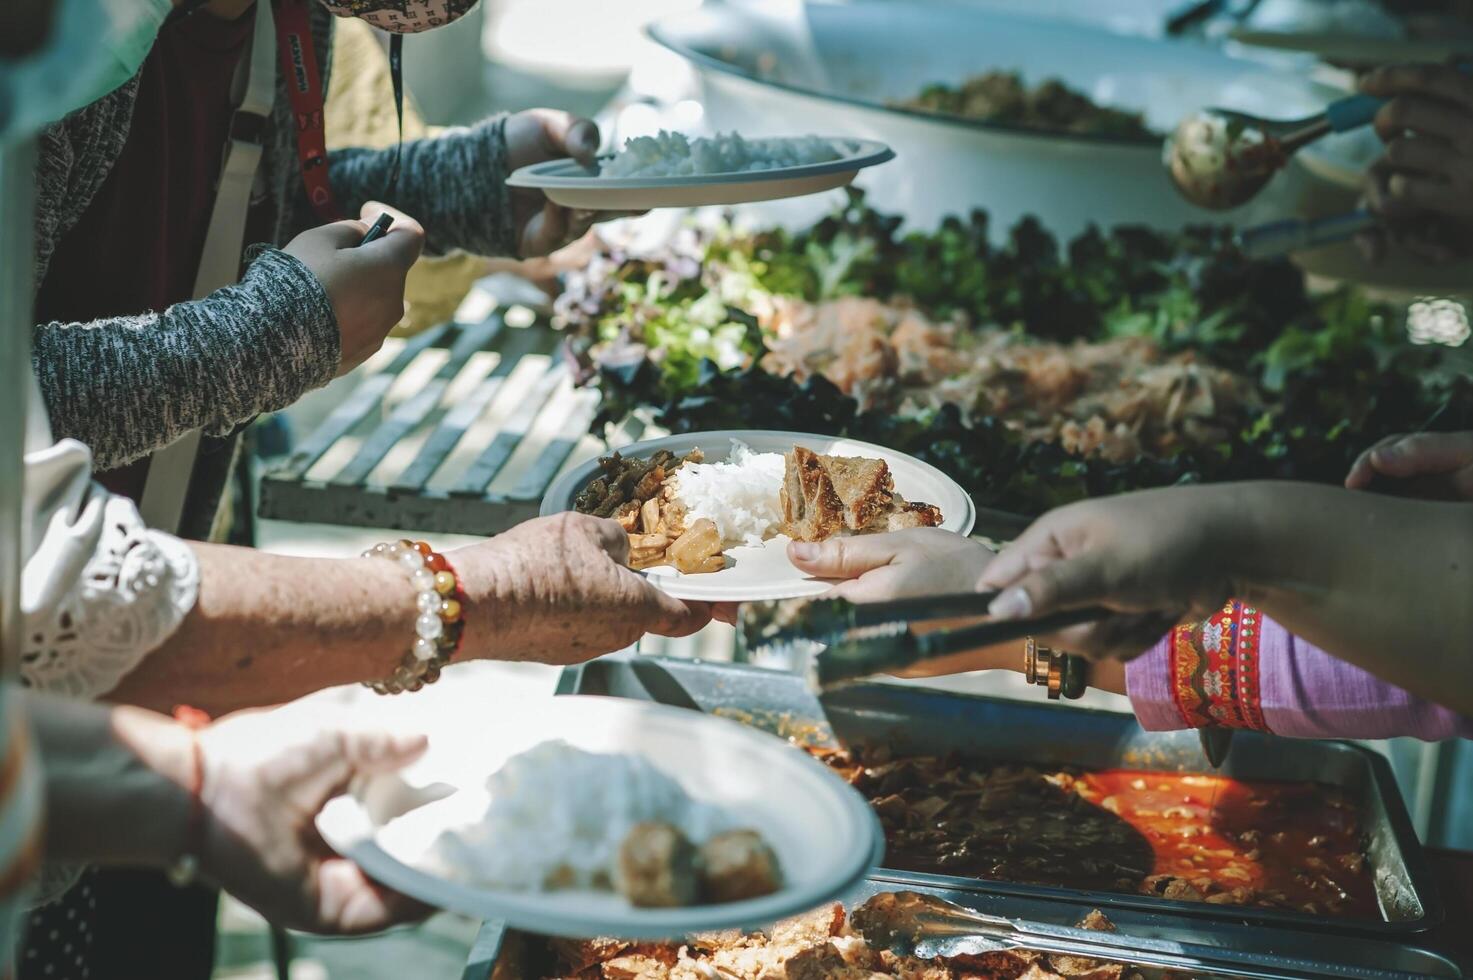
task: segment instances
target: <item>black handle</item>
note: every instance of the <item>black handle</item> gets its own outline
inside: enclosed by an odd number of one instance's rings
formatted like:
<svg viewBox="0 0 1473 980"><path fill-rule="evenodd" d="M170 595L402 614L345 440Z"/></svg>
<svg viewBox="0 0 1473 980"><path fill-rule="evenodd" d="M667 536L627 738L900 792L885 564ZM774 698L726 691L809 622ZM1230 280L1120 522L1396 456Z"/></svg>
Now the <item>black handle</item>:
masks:
<svg viewBox="0 0 1473 980"><path fill-rule="evenodd" d="M361 247L383 237L394 222L394 218L389 212L382 212L357 246Z"/></svg>

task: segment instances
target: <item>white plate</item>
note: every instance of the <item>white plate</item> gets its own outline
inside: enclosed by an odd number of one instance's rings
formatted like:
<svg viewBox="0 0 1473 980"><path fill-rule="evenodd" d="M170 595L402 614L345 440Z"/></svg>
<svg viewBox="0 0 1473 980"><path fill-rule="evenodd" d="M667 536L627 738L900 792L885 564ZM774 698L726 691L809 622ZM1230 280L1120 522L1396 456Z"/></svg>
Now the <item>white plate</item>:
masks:
<svg viewBox="0 0 1473 980"><path fill-rule="evenodd" d="M605 697L564 696L526 702L508 711L446 713L433 718L428 754L401 774L375 777L328 803L315 822L328 846L358 863L373 878L426 904L544 934L579 937L670 938L696 931L760 927L836 899L858 884L883 856L883 831L864 798L824 765L785 741L733 721L679 708ZM672 909L637 909L615 894L585 890L516 893L456 882L436 872L424 853L438 832L451 823L457 798L443 795L448 787L475 790L511 756L555 738L591 752L641 754L680 783L693 798L729 810L742 825L758 830L778 855L786 882L778 893L740 902Z"/></svg>
<svg viewBox="0 0 1473 980"><path fill-rule="evenodd" d="M758 430L726 430L671 436L618 448L623 456L644 458L664 448L679 457L699 447L709 463L727 460L733 439L741 441L757 452L786 454L797 444L820 454L858 456L881 459L890 467L897 492L908 500L933 504L943 512L942 528L964 535L971 532L976 514L971 498L957 483L936 468L913 457L862 441L802 433ZM669 567L650 568L645 573L656 586L677 598L713 602L751 602L815 596L828 591L830 582L805 576L786 557L787 536L779 535L756 547L742 546L725 551L733 563L720 572L684 575ZM567 472L550 487L540 510L543 516L573 509L574 497L600 473L597 459L592 459Z"/></svg>
<svg viewBox="0 0 1473 980"><path fill-rule="evenodd" d="M848 185L861 169L887 162L896 156L887 145L873 140L827 138L842 156L834 161L752 172L672 177L601 177L569 159L557 160L520 168L507 179L508 186L541 190L552 202L571 208L610 211L638 211L650 209L729 205L810 195Z"/></svg>

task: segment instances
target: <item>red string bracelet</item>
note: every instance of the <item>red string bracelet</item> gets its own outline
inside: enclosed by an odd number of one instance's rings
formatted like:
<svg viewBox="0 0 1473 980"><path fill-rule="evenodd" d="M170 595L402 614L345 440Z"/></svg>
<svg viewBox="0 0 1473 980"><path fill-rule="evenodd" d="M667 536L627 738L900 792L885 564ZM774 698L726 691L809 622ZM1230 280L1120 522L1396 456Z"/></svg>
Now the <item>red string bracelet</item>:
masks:
<svg viewBox="0 0 1473 980"><path fill-rule="evenodd" d="M203 796L205 773L204 755L198 732L211 722L209 715L197 708L182 705L174 707L173 718L190 732L192 763L189 789L190 797L190 810L186 827L184 851L168 872L169 880L179 888L192 883L198 873L199 855L203 852L205 827L205 810Z"/></svg>

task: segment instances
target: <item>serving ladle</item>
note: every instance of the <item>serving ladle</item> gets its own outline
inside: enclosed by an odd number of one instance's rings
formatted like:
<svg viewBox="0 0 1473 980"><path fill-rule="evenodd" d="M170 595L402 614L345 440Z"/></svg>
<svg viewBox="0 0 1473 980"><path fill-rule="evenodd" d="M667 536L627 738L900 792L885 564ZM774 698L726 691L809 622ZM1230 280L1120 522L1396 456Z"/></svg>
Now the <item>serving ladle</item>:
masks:
<svg viewBox="0 0 1473 980"><path fill-rule="evenodd" d="M1184 118L1165 142L1163 161L1176 187L1186 199L1209 210L1226 210L1242 205L1255 197L1296 151L1330 133L1350 131L1370 123L1386 100L1369 95L1356 95L1337 100L1319 114L1298 120L1271 120L1232 110L1208 107Z"/></svg>

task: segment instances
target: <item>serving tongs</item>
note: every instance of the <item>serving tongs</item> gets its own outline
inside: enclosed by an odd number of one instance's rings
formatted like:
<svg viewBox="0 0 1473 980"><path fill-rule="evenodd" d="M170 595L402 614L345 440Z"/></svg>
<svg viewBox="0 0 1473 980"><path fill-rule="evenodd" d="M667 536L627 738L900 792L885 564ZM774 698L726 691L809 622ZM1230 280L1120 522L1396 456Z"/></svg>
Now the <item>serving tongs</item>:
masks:
<svg viewBox="0 0 1473 980"><path fill-rule="evenodd" d="M1075 956L1200 975L1228 976L1278 980L1288 977L1413 977L1408 973L1334 965L1276 955L1271 966L1257 961L1251 953L1219 947L1211 947L1073 927L1065 927L981 913L924 893L901 891L876 895L851 912L850 924L871 946L925 959L1011 950L1028 950L1054 955Z"/></svg>
<svg viewBox="0 0 1473 980"><path fill-rule="evenodd" d="M898 671L921 662L1037 635L1043 635L1112 615L1101 606L1067 610L1028 619L987 622L955 629L912 630L912 623L984 617L997 592L976 592L857 604L843 599L787 600L742 605L737 628L745 658L802 674L816 692L876 674Z"/></svg>

